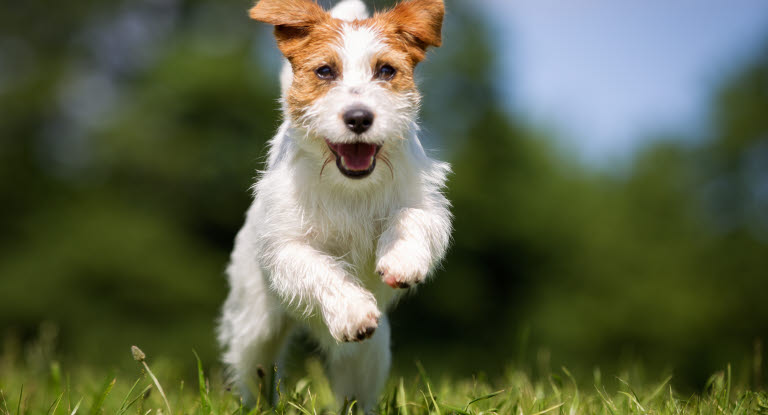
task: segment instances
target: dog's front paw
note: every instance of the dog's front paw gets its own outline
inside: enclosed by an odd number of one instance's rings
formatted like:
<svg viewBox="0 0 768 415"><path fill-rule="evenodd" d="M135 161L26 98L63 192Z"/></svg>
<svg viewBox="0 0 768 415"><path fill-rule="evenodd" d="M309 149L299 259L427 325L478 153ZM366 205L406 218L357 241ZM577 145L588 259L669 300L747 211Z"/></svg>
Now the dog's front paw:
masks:
<svg viewBox="0 0 768 415"><path fill-rule="evenodd" d="M361 301L348 304L345 312L329 322L329 329L332 335L337 341L348 342L361 342L373 336L378 324L381 313L376 306L375 302L369 301Z"/></svg>
<svg viewBox="0 0 768 415"><path fill-rule="evenodd" d="M393 288L397 288L406 289L421 283L424 281L429 271L429 261L421 255L419 249L415 247L409 249L406 245L401 245L391 251L378 260L377 264L376 271L381 277L383 282Z"/></svg>

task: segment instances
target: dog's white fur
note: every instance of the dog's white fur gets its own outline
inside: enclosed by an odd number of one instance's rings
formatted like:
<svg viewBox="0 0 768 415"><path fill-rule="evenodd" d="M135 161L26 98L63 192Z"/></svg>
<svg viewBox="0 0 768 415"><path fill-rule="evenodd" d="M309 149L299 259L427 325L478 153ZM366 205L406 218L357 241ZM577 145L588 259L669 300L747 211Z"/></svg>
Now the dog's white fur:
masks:
<svg viewBox="0 0 768 415"><path fill-rule="evenodd" d="M292 331L305 326L324 352L333 389L340 401L355 398L367 411L372 408L387 377L390 364L390 329L385 312L400 292L383 283L378 271L397 276L399 280L414 285L424 280L446 252L451 230L449 203L442 193L450 165L428 158L419 141L416 118L419 102L418 95L396 96L371 79L370 54L383 47L374 30L345 26L338 52L344 61L343 81L315 102L298 123L292 121L286 110L285 120L271 143L267 165L254 187L254 200L236 242L227 272L231 289L220 320L219 340L224 349L223 360L232 370L235 381L246 400L253 398L259 386L268 389L274 364L280 377L282 352ZM323 137L341 143L357 139L338 117L344 107L361 102L376 110L376 121L364 140L381 144L392 166L391 171L381 164L367 179L351 180L330 165L321 175L319 169L328 153ZM331 11L334 17L349 21L368 17L365 5L359 0L344 0ZM371 338L360 343L346 343L368 328L377 328ZM283 83L283 102L292 78L289 64L280 76ZM259 366L265 370L261 380L257 374Z"/></svg>

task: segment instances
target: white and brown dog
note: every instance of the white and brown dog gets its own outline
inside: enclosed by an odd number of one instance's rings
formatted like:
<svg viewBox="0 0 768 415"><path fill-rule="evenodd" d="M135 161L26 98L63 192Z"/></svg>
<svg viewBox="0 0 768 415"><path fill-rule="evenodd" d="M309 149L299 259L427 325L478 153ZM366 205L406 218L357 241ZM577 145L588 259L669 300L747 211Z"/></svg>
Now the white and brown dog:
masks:
<svg viewBox="0 0 768 415"><path fill-rule="evenodd" d="M228 272L231 289L220 321L219 340L225 350L223 360L231 369L237 385L247 401L275 384L271 368L277 365L279 377L281 353L291 332L305 326L323 349L334 392L339 399L356 399L368 411L374 406L388 375L390 363L390 330L385 311L403 289L421 284L444 255L452 232L449 203L442 193L450 165L428 158L419 141L416 120L421 98L414 81L414 68L425 56L428 47L440 45L444 5L442 0L405 0L390 10L370 16L361 0L344 0L328 13L311 0L260 0L250 11L251 18L274 25L277 44L289 63L282 74L284 122L271 142L267 167L254 186L254 200L236 242Z"/></svg>

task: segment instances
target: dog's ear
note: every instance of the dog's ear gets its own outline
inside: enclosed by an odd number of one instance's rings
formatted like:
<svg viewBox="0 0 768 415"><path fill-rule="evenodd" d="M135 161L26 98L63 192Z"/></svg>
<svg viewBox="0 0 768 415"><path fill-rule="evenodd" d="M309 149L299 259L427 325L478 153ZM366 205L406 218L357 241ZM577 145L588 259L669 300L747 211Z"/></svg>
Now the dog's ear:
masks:
<svg viewBox="0 0 768 415"><path fill-rule="evenodd" d="M396 30L412 48L411 53L416 63L424 59L428 47L439 47L442 43L442 27L445 11L443 0L407 0L400 3L382 17L396 28Z"/></svg>
<svg viewBox="0 0 768 415"><path fill-rule="evenodd" d="M250 17L255 20L276 26L283 26L299 28L302 27L309 27L323 20L326 16L326 12L317 4L311 0L259 0L249 11Z"/></svg>
<svg viewBox="0 0 768 415"><path fill-rule="evenodd" d="M275 36L279 47L283 54L290 59L291 55L297 49L299 41L308 35L312 27L330 19L330 15L312 0L259 0L249 11L249 15L252 19L275 26Z"/></svg>

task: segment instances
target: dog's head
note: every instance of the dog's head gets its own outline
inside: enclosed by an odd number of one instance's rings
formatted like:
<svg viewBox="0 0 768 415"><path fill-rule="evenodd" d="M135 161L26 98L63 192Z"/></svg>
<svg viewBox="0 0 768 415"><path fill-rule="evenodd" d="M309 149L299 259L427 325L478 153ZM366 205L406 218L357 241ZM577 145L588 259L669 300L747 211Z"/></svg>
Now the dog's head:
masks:
<svg viewBox="0 0 768 415"><path fill-rule="evenodd" d="M414 80L414 68L424 58L428 47L440 45L444 9L443 0L406 0L388 11L378 13L371 18L352 20L336 19L311 0L260 0L249 12L253 19L274 25L278 47L290 63L293 78L284 95L286 113L296 127L306 130L307 137L327 153L329 162L335 160L340 172L348 178L364 178L375 170L377 157L387 152L387 147L401 140L416 119L420 98Z"/></svg>

